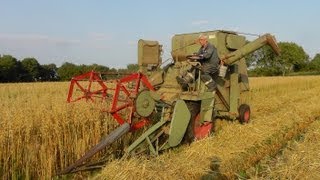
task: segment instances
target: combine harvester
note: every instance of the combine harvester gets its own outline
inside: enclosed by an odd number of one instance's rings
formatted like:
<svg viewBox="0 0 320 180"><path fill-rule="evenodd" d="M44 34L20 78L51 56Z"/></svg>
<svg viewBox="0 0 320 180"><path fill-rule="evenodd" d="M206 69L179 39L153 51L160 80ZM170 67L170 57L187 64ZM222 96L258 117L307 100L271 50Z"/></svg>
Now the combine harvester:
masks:
<svg viewBox="0 0 320 180"><path fill-rule="evenodd" d="M138 40L138 64L140 68L139 72L114 80L105 80L101 78L102 73L92 71L72 78L68 95L67 102L74 102L79 100L96 101L100 99L108 104L104 111L111 114L119 126L99 143L93 147L81 158L59 173L64 174L75 172L85 166L88 159L126 134L142 129L141 135L125 149L125 156L130 156L144 152L151 155L157 155L162 151L179 145L184 142L189 142L209 136L213 128L214 118L221 118L233 120L237 119L242 123L248 123L250 119L250 107L246 100L249 90L249 84L245 56L266 45L270 46L277 55L281 52L273 36L269 34L262 35L253 41L248 43L245 37L235 32L229 31L217 30L204 32L175 35L172 40L172 62L161 68L162 62L161 56L162 46L156 41ZM198 51L200 47L195 41L201 33L208 36L208 41L216 47L220 58L224 63L221 68L226 68L226 72L213 80L218 83L215 93L207 92L206 86L200 79L200 71L193 72L196 79L193 83L189 83L187 89L183 89L177 82L176 77L192 67L200 67L193 53ZM86 86L81 85L81 81L88 81ZM80 90L80 95L74 95Z"/></svg>

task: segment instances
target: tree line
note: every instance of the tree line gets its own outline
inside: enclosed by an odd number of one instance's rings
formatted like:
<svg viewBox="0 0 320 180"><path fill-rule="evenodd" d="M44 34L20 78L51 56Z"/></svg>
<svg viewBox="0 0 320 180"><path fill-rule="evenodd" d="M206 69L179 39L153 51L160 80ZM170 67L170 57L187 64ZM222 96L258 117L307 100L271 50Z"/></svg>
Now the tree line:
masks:
<svg viewBox="0 0 320 180"><path fill-rule="evenodd" d="M21 61L10 55L4 55L0 57L0 82L24 82L59 81L68 81L74 76L82 74L93 70L99 72L107 72L111 75L107 78L116 78L120 74L136 72L139 69L137 64L129 64L126 68L120 69L111 68L101 65L96 64L86 65L78 65L71 63L67 62L63 63L59 68L54 63L41 65L35 58L25 58Z"/></svg>
<svg viewBox="0 0 320 180"><path fill-rule="evenodd" d="M79 75L94 70L100 72L107 72L110 74L108 78L116 78L118 74L137 72L139 68L137 64L129 64L126 68L120 69L110 68L106 66L96 64L88 65L77 65L72 63L66 62L59 67L57 67L54 63L41 65L35 58L25 58L22 60L18 60L14 57L10 55L0 55L0 82L25 82L48 81L69 81L74 76ZM320 53L317 54L311 59L301 46L292 42L280 42L278 44L281 50L281 56L276 56L268 45L263 47L246 57L246 62L249 69L249 76L265 76L292 75L299 74L297 75L310 74L320 74Z"/></svg>
<svg viewBox="0 0 320 180"><path fill-rule="evenodd" d="M58 69L56 65L52 64L40 65L36 59L34 58L26 58L20 61L18 60L14 57L10 55L2 55L4 56L0 56L0 82L24 82L45 81L54 81L58 80L57 69Z"/></svg>
<svg viewBox="0 0 320 180"><path fill-rule="evenodd" d="M316 54L312 59L304 50L303 47L295 43L291 42L279 42L278 45L282 53L278 56L272 51L271 47L267 46L263 47L251 54L246 57L247 65L249 69L249 75L254 76L277 76L282 75L280 76L293 75L303 75L320 74L320 53Z"/></svg>

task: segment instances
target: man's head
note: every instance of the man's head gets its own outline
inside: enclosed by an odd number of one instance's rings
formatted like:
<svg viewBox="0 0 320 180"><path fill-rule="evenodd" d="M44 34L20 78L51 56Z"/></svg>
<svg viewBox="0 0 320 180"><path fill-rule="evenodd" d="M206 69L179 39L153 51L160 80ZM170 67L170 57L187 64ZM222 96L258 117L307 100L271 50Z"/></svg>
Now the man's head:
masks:
<svg viewBox="0 0 320 180"><path fill-rule="evenodd" d="M200 45L205 47L207 45L208 41L208 36L204 34L200 34L198 39L200 44Z"/></svg>

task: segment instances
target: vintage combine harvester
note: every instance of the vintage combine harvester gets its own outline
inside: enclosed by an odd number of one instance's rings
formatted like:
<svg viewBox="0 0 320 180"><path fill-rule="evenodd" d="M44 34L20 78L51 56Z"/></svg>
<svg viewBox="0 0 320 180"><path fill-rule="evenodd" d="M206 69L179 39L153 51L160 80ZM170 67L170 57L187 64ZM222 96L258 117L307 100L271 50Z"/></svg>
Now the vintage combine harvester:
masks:
<svg viewBox="0 0 320 180"><path fill-rule="evenodd" d="M248 123L250 118L250 107L246 98L249 91L249 85L246 62L244 57L263 46L268 44L278 55L280 50L273 36L269 34L263 35L251 42L246 41L245 36L229 31L218 30L205 32L175 35L172 40L172 62L161 68L162 62L161 56L162 46L156 41L138 40L138 64L140 68L139 72L114 80L103 80L100 73L94 71L72 78L68 95L67 102L73 102L83 99L90 101L100 100L110 102L109 106L104 108L104 111L111 114L119 125L114 131L104 138L81 158L61 172L61 174L73 172L87 160L95 154L126 134L143 128L141 135L125 149L125 155L130 155L143 152L153 155L158 155L161 151L177 146L183 142L189 142L209 136L212 130L215 118L221 118L233 120L237 119L242 123ZM195 41L201 33L207 35L209 41L217 48L220 59L224 61L225 74L214 79L218 85L214 93L206 91L206 87L200 79L200 71L194 71L195 81L189 84L187 89L183 89L178 83L176 78L192 66L199 66L199 63L188 56L198 51L200 47ZM80 81L88 81L87 87L81 86ZM81 96L74 96L76 89L80 90Z"/></svg>

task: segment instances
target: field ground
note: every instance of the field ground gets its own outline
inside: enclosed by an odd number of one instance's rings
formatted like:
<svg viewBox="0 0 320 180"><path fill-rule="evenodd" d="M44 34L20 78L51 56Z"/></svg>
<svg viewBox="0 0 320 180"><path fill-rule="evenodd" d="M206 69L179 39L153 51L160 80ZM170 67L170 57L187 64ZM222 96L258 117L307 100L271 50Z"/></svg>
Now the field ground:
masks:
<svg viewBox="0 0 320 180"><path fill-rule="evenodd" d="M253 179L320 179L320 120L319 118L309 126L306 133L302 134L292 141L289 142L286 148L282 149L277 155L273 157L267 156L263 160L253 167L247 170L246 176L251 177Z"/></svg>
<svg viewBox="0 0 320 180"><path fill-rule="evenodd" d="M259 179L287 179L319 179L320 171L320 152L318 148L320 144L319 126L320 108L320 76L274 77L250 78L251 89L250 100L252 115L251 123L244 125L234 122L222 120L217 120L214 135L208 138L170 150L155 158L141 157L135 157L123 160L112 160L100 173L89 176L95 179L183 179L248 177ZM0 149L0 175L2 179L47 179L53 177L61 169L72 163L93 145L97 143L103 135L115 128L110 116L99 112L98 108L91 104L84 103L66 104L66 97L69 83L23 83L21 84L0 84ZM126 145L128 141L120 141L113 148L115 149ZM88 177L86 173L74 175L74 178ZM110 151L106 150L94 158L98 158Z"/></svg>

